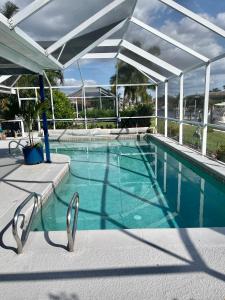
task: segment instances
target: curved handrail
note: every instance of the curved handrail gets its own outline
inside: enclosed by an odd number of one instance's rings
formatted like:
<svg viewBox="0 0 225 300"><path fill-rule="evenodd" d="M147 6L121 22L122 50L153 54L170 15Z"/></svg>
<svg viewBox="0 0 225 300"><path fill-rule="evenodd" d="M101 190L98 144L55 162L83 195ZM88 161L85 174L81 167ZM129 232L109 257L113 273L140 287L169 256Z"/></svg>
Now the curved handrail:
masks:
<svg viewBox="0 0 225 300"><path fill-rule="evenodd" d="M17 252L18 254L22 253L23 248L28 238L30 232L30 228L33 220L36 214L38 206L38 197L36 193L31 193L18 207L15 212L14 215L12 223L12 230L13 236L17 244ZM27 226L25 231L23 229L21 237L22 238L19 237L18 230L18 220L22 209L33 197L34 199L34 203L31 215ZM21 227L23 228L25 224L25 216L22 217L24 218Z"/></svg>
<svg viewBox="0 0 225 300"><path fill-rule="evenodd" d="M15 149L16 149L20 146L22 146L23 149L24 147L24 145L20 142L22 141L19 141L13 140L9 142L8 147L9 154L11 154L11 145L12 143L16 143L17 145Z"/></svg>
<svg viewBox="0 0 225 300"><path fill-rule="evenodd" d="M72 252L73 251L74 251L75 236L77 228L77 223L79 207L79 195L76 191L73 196L69 204L67 212L67 217L66 221L67 227L68 246L68 251ZM75 210L73 222L73 226L71 229L71 213L74 206L75 203Z"/></svg>

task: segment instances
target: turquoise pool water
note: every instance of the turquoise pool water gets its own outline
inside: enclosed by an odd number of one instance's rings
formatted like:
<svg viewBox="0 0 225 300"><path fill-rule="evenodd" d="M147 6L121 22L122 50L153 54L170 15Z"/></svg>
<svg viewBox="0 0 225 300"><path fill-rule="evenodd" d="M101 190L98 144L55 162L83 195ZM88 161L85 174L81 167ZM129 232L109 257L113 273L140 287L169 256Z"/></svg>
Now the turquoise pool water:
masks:
<svg viewBox="0 0 225 300"><path fill-rule="evenodd" d="M225 226L225 185L209 176L186 160L173 153L167 148L152 140L138 142L127 140L122 141L87 142L83 143L51 143L52 152L56 152L69 155L71 159L71 167L70 174L60 185L39 213L33 225L33 230L66 230L66 213L69 202L74 192L80 193L80 205L78 221L78 230L129 228L164 228L187 227L216 227Z"/></svg>

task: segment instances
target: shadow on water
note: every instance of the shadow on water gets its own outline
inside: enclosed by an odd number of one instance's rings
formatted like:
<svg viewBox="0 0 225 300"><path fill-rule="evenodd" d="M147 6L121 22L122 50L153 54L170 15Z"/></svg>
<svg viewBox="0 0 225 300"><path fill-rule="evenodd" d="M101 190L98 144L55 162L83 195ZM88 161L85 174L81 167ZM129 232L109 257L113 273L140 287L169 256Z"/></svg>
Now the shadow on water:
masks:
<svg viewBox="0 0 225 300"><path fill-rule="evenodd" d="M68 294L64 292L59 293L61 294L56 294L50 293L49 295L49 299L52 300L79 300L79 298L76 294L72 293L73 294Z"/></svg>

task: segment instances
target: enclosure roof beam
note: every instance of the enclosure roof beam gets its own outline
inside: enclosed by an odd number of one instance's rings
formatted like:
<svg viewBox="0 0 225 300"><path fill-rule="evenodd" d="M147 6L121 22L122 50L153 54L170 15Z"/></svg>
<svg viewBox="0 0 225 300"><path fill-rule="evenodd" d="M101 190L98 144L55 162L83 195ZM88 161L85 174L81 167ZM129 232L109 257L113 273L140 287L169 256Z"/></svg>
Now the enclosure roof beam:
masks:
<svg viewBox="0 0 225 300"><path fill-rule="evenodd" d="M121 44L121 46L149 61L161 67L178 76L182 73L182 71L174 66L153 55L142 49L141 48L134 45L125 40L123 40Z"/></svg>
<svg viewBox="0 0 225 300"><path fill-rule="evenodd" d="M14 50L2 44L1 43L0 50L0 56L16 64L21 66L28 70L32 71L35 73L43 74L43 68L35 62L27 59L26 57Z"/></svg>
<svg viewBox="0 0 225 300"><path fill-rule="evenodd" d="M206 19L197 14L181 5L176 2L172 0L158 0L161 2L167 5L181 13L186 16L207 28L212 31L216 33L225 38L225 30L224 30L220 27L212 23Z"/></svg>
<svg viewBox="0 0 225 300"><path fill-rule="evenodd" d="M79 53L73 58L67 62L64 66L64 68L66 68L68 67L76 61L81 58L96 47L100 44L106 39L108 38L113 34L122 28L127 21L127 19L125 19L125 20L121 22L114 27L103 35L93 43Z"/></svg>
<svg viewBox="0 0 225 300"><path fill-rule="evenodd" d="M135 61L120 53L119 53L117 57L117 58L126 63L129 64L138 70L140 69L140 70L149 75L159 80L160 81L164 82L168 79L167 78L152 70Z"/></svg>
<svg viewBox="0 0 225 300"><path fill-rule="evenodd" d="M86 20L67 34L60 39L52 45L47 49L47 53L50 54L62 46L77 35L83 31L88 28L94 23L114 9L124 2L126 0L114 0L114 1L107 5L102 9L95 14L93 16Z"/></svg>
<svg viewBox="0 0 225 300"><path fill-rule="evenodd" d="M43 7L52 1L53 0L36 0L32 2L23 9L17 13L11 18L10 17L9 22L11 29L12 29L20 23L38 11Z"/></svg>
<svg viewBox="0 0 225 300"><path fill-rule="evenodd" d="M166 41L182 50L195 57L205 62L208 62L209 60L210 59L192 49L181 43L172 38L165 34L152 27L133 17L131 18L131 22L132 22L137 25L144 29L161 38Z"/></svg>
<svg viewBox="0 0 225 300"><path fill-rule="evenodd" d="M100 44L99 43L99 47L118 47L120 45L121 41L121 39L108 39L104 41Z"/></svg>
<svg viewBox="0 0 225 300"><path fill-rule="evenodd" d="M16 27L11 31L9 25L8 20L5 16L0 13L0 41L1 39L0 48L0 52L2 45L12 49L12 47L14 51L20 53L17 55L21 56L26 57L26 60L30 60L37 63L38 66L42 66L42 69L62 69L63 65L58 62L55 58L51 56L47 57L44 49L29 36L18 27Z"/></svg>
<svg viewBox="0 0 225 300"><path fill-rule="evenodd" d="M51 84L49 79L45 71L43 73L46 80L50 88L51 88Z"/></svg>
<svg viewBox="0 0 225 300"><path fill-rule="evenodd" d="M1 76L0 77L0 83L4 82L6 80L12 76L10 75L3 75Z"/></svg>
<svg viewBox="0 0 225 300"><path fill-rule="evenodd" d="M83 59L112 59L116 57L117 56L117 52L114 52L110 53L88 53L81 58Z"/></svg>

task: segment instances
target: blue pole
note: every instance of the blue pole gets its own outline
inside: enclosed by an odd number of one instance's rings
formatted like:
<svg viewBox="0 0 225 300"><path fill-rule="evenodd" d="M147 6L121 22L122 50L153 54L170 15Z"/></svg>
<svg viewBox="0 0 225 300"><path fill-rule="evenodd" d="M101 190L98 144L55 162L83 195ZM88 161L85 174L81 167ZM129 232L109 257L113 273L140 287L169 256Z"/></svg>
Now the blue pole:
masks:
<svg viewBox="0 0 225 300"><path fill-rule="evenodd" d="M49 144L48 131L48 126L47 121L46 112L43 112L42 117L43 121L44 139L45 145L46 157L46 161L47 163L51 163L50 150ZM40 94L40 98L41 102L44 102L45 100L44 83L43 75L39 75Z"/></svg>

